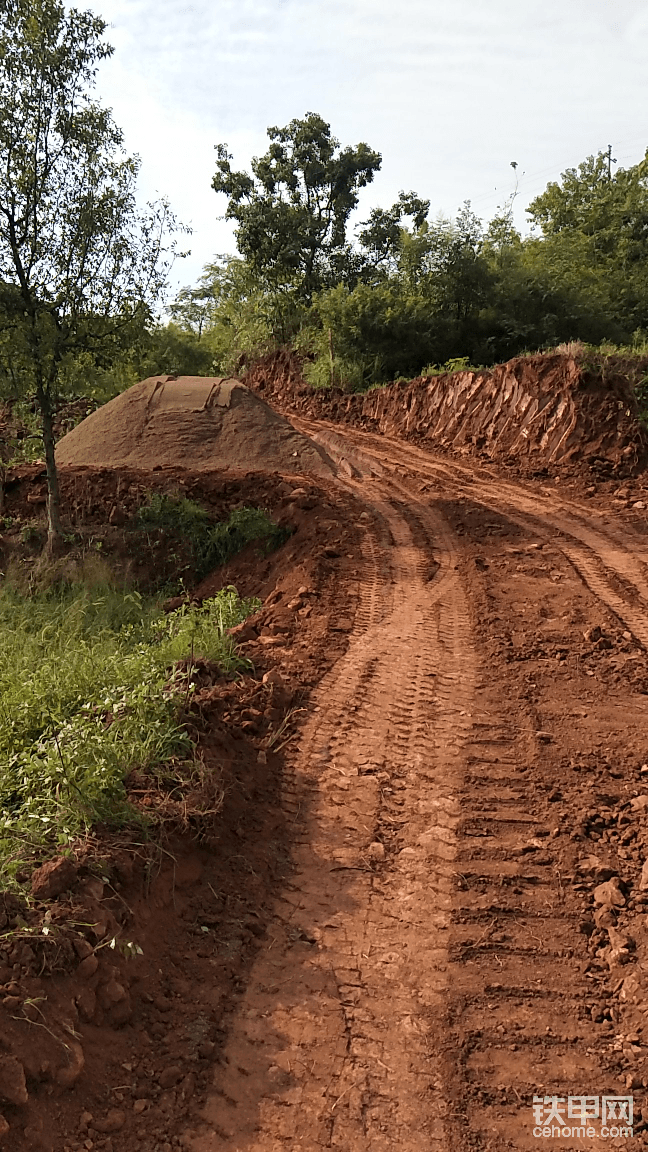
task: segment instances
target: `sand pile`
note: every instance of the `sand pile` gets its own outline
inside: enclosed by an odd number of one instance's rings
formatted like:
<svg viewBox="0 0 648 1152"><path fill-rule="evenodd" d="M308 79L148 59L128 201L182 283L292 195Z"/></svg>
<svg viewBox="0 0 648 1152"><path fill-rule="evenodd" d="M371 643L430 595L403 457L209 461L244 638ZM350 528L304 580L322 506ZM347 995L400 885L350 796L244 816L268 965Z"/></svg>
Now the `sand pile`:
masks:
<svg viewBox="0 0 648 1152"><path fill-rule="evenodd" d="M210 469L302 473L330 476L336 469L324 450L307 437L296 431L288 421L236 379L161 376L149 378L135 385L91 414L59 441L55 452L59 466L132 467L151 470L157 466L182 466L192 470Z"/></svg>

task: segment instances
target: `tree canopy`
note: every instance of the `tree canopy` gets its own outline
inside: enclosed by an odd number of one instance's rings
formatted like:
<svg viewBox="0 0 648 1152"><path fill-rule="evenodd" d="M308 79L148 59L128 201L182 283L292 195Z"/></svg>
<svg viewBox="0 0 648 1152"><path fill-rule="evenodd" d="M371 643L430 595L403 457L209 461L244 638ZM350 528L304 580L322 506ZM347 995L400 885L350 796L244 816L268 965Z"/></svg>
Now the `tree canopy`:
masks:
<svg viewBox="0 0 648 1152"><path fill-rule="evenodd" d="M381 156L365 143L342 148L325 121L316 113L309 113L302 119L294 119L284 128L268 127L270 146L264 156L251 160L252 174L232 170L226 144L217 145L217 171L213 181L213 189L228 196L225 218L235 220L238 251L256 273L274 287L294 285L301 299L310 301L314 293L337 280L350 256L347 234L348 217L358 204L358 190L370 183L381 164Z"/></svg>

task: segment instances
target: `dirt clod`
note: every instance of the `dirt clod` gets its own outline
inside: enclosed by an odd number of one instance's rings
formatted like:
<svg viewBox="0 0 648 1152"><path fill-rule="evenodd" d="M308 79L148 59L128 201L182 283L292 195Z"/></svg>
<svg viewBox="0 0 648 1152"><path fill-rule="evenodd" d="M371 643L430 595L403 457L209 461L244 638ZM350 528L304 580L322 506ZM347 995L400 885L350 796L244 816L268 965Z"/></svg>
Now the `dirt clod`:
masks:
<svg viewBox="0 0 648 1152"><path fill-rule="evenodd" d="M32 895L39 900L52 900L74 885L78 871L76 863L69 857L59 857L46 862L32 874L31 883Z"/></svg>
<svg viewBox="0 0 648 1152"><path fill-rule="evenodd" d="M111 1109L103 1119L92 1120L93 1126L97 1132L105 1134L117 1132L124 1126L126 1119L126 1115L124 1111L117 1109Z"/></svg>
<svg viewBox="0 0 648 1152"><path fill-rule="evenodd" d="M167 1089L173 1087L179 1082L182 1077L182 1070L180 1066L174 1065L166 1068L161 1072L158 1078L158 1083L162 1089Z"/></svg>
<svg viewBox="0 0 648 1152"><path fill-rule="evenodd" d="M99 962L97 958L93 953L85 957L79 964L76 971L78 976L83 980L90 979L97 971Z"/></svg>
<svg viewBox="0 0 648 1152"><path fill-rule="evenodd" d="M24 1067L14 1056L0 1056L0 1099L14 1105L22 1105L27 1103L28 1099Z"/></svg>
<svg viewBox="0 0 648 1152"><path fill-rule="evenodd" d="M68 1088L72 1088L81 1074L85 1066L85 1058L82 1046L79 1043L73 1042L68 1043L68 1063L58 1069L55 1074L55 1080L61 1087Z"/></svg>

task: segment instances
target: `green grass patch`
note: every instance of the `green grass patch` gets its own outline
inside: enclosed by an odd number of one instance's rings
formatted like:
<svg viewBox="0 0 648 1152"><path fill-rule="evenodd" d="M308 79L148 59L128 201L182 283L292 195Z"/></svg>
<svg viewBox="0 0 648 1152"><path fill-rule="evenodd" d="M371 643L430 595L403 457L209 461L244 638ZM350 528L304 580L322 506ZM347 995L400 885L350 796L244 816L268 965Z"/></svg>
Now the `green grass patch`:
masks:
<svg viewBox="0 0 648 1152"><path fill-rule="evenodd" d="M262 552L266 554L276 549L290 537L290 530L279 526L272 521L266 510L247 506L233 511L225 523L212 523L206 510L192 500L163 493L153 493L146 504L140 507L135 517L136 527L148 533L159 533L173 544L174 540L189 560L185 568L192 569L196 579L200 580L215 568L225 563L251 542L258 541Z"/></svg>
<svg viewBox="0 0 648 1152"><path fill-rule="evenodd" d="M483 366L475 365L471 364L468 357L448 359L444 364L432 365L428 365L421 369L420 376L427 377L464 372L477 372L483 370Z"/></svg>
<svg viewBox="0 0 648 1152"><path fill-rule="evenodd" d="M224 589L200 608L189 606L164 616L158 601L108 589L91 591L79 586L26 598L6 588L0 594L0 869L5 884L25 860L41 851L60 850L96 824L122 825L141 818L128 803L124 781L133 770L148 771L174 758L193 764L193 746L182 722L191 685L178 663L192 656L217 662L224 673L233 673L244 667L226 631L259 607L257 600L241 600L234 588Z"/></svg>

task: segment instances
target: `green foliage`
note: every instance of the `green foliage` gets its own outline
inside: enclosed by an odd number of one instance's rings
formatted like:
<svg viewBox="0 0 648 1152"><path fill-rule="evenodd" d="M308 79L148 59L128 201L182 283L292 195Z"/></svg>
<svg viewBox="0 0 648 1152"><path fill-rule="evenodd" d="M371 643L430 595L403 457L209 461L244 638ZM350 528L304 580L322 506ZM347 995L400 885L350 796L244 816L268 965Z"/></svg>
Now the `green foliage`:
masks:
<svg viewBox="0 0 648 1152"><path fill-rule="evenodd" d="M331 133L330 126L318 114L308 113L303 120L293 119L285 128L269 127L268 134L271 144L266 154L251 161L252 174L232 170L226 144L217 146L217 172L213 180L213 189L228 196L226 218L237 222L236 236L239 251L254 272L273 287L294 286L300 298L309 302L313 293L338 278L351 255L346 234L348 218L358 202L358 190L371 182L381 163L381 157L364 143L342 149Z"/></svg>
<svg viewBox="0 0 648 1152"><path fill-rule="evenodd" d="M258 541L266 553L278 548L290 535L289 531L276 525L263 509L246 507L233 511L225 523L213 524L203 507L184 497L176 497L163 493L153 493L146 504L139 509L136 518L137 527L146 531L164 534L167 541L175 541L188 558L187 567L198 581L215 568L225 563L251 542Z"/></svg>
<svg viewBox="0 0 648 1152"><path fill-rule="evenodd" d="M421 369L420 376L427 377L464 372L476 372L480 370L481 366L477 366L470 363L468 357L458 357L448 360L445 364L437 365L429 365Z"/></svg>
<svg viewBox="0 0 648 1152"><path fill-rule="evenodd" d="M234 374L247 362L296 338L307 319L308 309L300 298L295 282L274 283L261 276L242 258L223 256L206 265L203 274L195 288L183 288L170 308L174 321L153 331L149 338L149 350L140 361L141 375L172 369L182 375L191 363L196 374Z"/></svg>
<svg viewBox="0 0 648 1152"><path fill-rule="evenodd" d="M568 170L529 206L529 214L536 231L525 238L514 227L512 211L517 189L485 227L466 201L454 220L429 218L429 202L413 192L402 192L392 208L373 208L351 244L346 227L360 187L371 180L380 158L364 146L339 152L328 125L314 113L282 129L270 128L271 149L252 163L252 174L232 171L226 149L221 145L214 188L228 196L227 216L236 221L239 256L211 263L196 287L183 289L171 310L176 325L197 343L216 371L235 372L279 345L293 347L304 356L304 376L314 386L361 390L425 371L447 371L447 365L490 365L524 353L578 340L594 346L606 341L628 347L648 331L648 161L612 173L606 152Z"/></svg>
<svg viewBox="0 0 648 1152"><path fill-rule="evenodd" d="M185 497L177 497L164 493L155 492L151 494L147 502L138 509L136 516L137 525L145 528L173 533L190 539L199 538L210 529L208 513L199 505Z"/></svg>
<svg viewBox="0 0 648 1152"><path fill-rule="evenodd" d="M183 330L175 321L164 325L159 325L151 329L142 343L140 354L137 360L137 377L141 379L162 374L198 376L209 376L215 374L214 354L208 343L192 331Z"/></svg>
<svg viewBox="0 0 648 1152"><path fill-rule="evenodd" d="M359 284L351 290L342 284L317 296L313 306L313 314L319 322L302 341L316 357L314 364L306 369L307 378L317 384L325 384L327 371L331 382L355 391L402 374L416 374L420 365L435 351L435 339L441 348L429 302L398 279L394 278L377 285ZM331 380L331 348L333 352L332 376Z"/></svg>
<svg viewBox="0 0 648 1152"><path fill-rule="evenodd" d="M60 593L24 598L5 588L0 594L0 647L4 656L0 670L0 865L13 870L29 846L60 847L98 822L117 824L138 819L126 800L124 780L133 769L149 770L173 757L192 759L192 745L181 721L191 687L176 666L192 655L217 662L225 673L233 673L242 666L227 631L259 606L257 601L241 601L234 588L225 589L199 609L191 606L164 617L155 601L106 589L92 593L78 586Z"/></svg>
<svg viewBox="0 0 648 1152"><path fill-rule="evenodd" d="M168 238L177 226L166 202L150 205L143 213L137 206L134 190L140 161L124 154L122 133L114 123L110 111L91 98L97 65L113 52L103 39L106 23L92 13L69 9L59 0L0 0L0 385L35 396L41 416L50 498L48 504L50 537L60 536L59 505L52 425L56 396L91 364L103 373L141 337L163 288L176 247Z"/></svg>
<svg viewBox="0 0 648 1152"><path fill-rule="evenodd" d="M387 211L376 207L371 211L369 219L362 226L358 239L369 268L386 273L398 269L401 260L404 227L403 218L411 218L414 226L414 232L425 235L427 231L426 223L430 205L429 200L422 201L415 193L400 192L399 200Z"/></svg>

